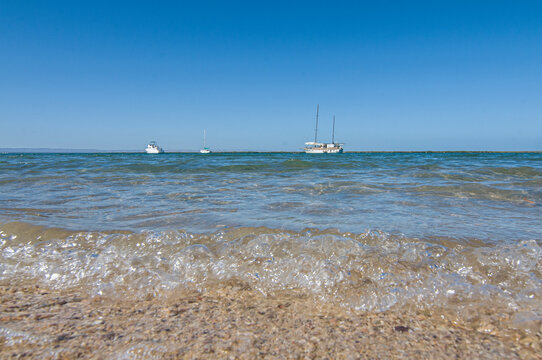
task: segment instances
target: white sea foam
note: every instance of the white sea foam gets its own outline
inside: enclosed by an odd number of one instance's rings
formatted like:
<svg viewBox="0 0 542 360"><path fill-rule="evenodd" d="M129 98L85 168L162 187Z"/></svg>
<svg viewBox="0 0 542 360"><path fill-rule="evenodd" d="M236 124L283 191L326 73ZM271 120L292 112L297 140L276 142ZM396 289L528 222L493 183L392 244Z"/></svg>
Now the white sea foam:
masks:
<svg viewBox="0 0 542 360"><path fill-rule="evenodd" d="M2 230L2 245L0 249L0 281L37 280L53 288L79 288L94 296L163 296L179 288L203 291L222 286L233 280L264 294L292 291L357 310L379 311L408 306L423 309L438 307L446 308L464 318L476 318L482 309L491 308L494 315L502 314L514 318L514 324L530 324L539 322L542 316L542 249L539 242L533 240L502 244L494 244L475 241L458 243L443 239L415 239L375 232L358 234L311 230L297 232L263 228L240 228L201 234L178 231L129 233L67 232L63 230L43 229L24 224L6 224Z"/></svg>

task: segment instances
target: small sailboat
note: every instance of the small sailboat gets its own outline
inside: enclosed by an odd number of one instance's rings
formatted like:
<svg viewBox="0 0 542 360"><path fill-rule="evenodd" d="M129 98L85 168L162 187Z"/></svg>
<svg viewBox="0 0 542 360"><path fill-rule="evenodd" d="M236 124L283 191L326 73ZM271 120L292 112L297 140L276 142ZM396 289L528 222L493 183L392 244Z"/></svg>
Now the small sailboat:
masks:
<svg viewBox="0 0 542 360"><path fill-rule="evenodd" d="M342 143L334 143L335 116L333 116L333 124L332 143L321 143L317 141L318 129L319 105L317 105L316 121L315 134L315 138L314 142L306 142L304 149L305 153L313 154L330 153L330 154L343 153Z"/></svg>
<svg viewBox="0 0 542 360"><path fill-rule="evenodd" d="M204 154L208 154L212 152L211 151L207 146L206 148L206 131L204 128L203 139L203 147L200 151L200 153Z"/></svg>
<svg viewBox="0 0 542 360"><path fill-rule="evenodd" d="M144 151L148 154L157 154L162 153L164 152L162 148L158 146L156 142L155 141L151 141L147 146L148 147Z"/></svg>

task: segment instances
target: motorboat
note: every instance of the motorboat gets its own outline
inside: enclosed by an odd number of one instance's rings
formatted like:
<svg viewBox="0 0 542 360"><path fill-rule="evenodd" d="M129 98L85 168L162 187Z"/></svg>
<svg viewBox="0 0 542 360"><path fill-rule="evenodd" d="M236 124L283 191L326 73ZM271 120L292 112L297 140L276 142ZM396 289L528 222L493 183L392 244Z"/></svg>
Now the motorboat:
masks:
<svg viewBox="0 0 542 360"><path fill-rule="evenodd" d="M151 141L147 146L145 150L146 153L149 154L159 154L164 152L162 148L158 146L156 142L155 141Z"/></svg>

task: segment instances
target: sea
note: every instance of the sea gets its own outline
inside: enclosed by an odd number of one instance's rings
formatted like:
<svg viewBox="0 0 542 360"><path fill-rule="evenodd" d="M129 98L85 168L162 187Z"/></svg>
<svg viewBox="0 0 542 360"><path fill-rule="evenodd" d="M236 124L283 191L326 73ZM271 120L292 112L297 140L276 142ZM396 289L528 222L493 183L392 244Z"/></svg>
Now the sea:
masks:
<svg viewBox="0 0 542 360"><path fill-rule="evenodd" d="M35 281L55 289L78 289L94 296L158 297L182 289L205 291L234 280L267 297L290 292L356 311L386 311L396 309L442 309L463 322L479 321L482 316L507 327L539 332L542 321L542 153L394 152L386 153L307 154L301 153L216 153L210 154L170 153L155 155L132 153L35 153L0 153L0 281L13 283Z"/></svg>

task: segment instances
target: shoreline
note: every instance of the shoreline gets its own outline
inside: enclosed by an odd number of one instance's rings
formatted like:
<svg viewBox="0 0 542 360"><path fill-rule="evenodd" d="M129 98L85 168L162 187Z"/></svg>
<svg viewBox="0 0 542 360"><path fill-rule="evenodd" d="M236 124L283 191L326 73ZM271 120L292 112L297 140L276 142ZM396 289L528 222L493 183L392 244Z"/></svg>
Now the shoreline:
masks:
<svg viewBox="0 0 542 360"><path fill-rule="evenodd" d="M11 284L0 282L0 358L20 357L41 358L242 358L367 358L504 359L540 359L540 331L537 335L483 330L473 330L447 320L436 312L404 309L382 312L351 311L331 304L324 304L290 293L267 297L234 283L208 292L193 292L183 291L160 297L149 296L143 300L99 297L92 298L79 289L52 290L33 283Z"/></svg>

